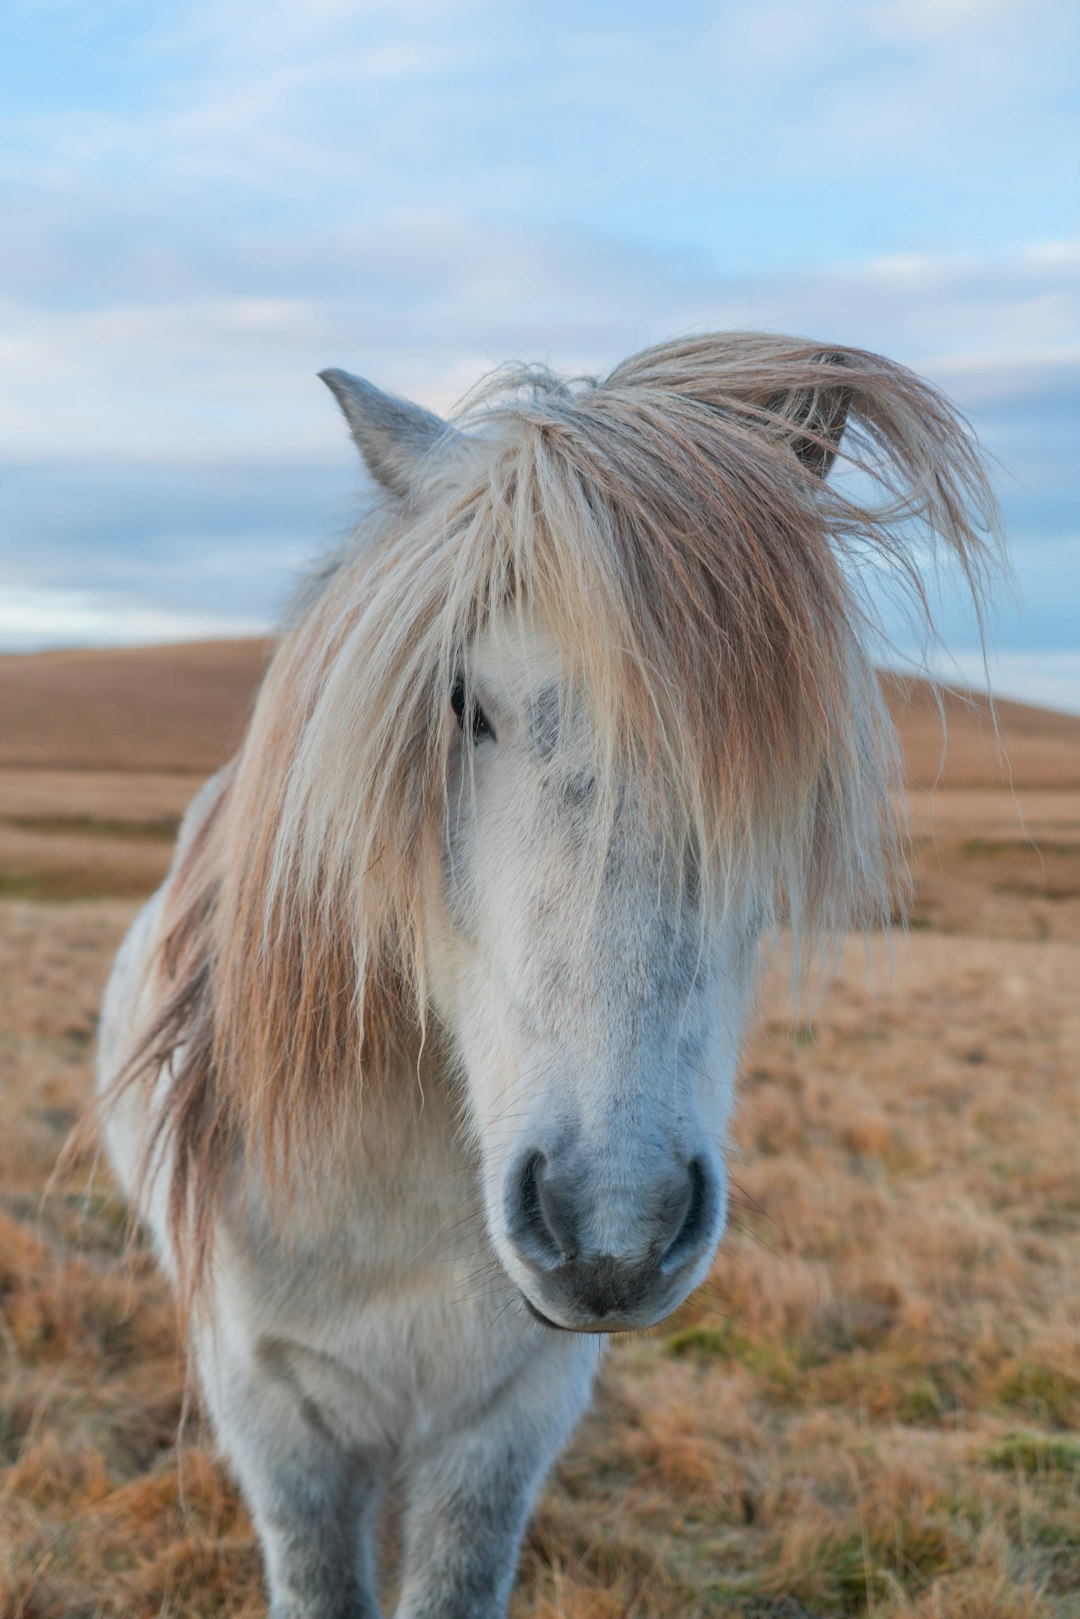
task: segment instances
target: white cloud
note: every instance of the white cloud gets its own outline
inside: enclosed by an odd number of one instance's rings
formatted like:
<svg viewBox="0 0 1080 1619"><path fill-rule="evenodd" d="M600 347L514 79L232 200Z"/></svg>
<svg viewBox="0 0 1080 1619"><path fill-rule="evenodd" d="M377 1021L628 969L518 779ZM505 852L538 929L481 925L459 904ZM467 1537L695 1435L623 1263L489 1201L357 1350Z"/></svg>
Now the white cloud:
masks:
<svg viewBox="0 0 1080 1619"><path fill-rule="evenodd" d="M880 9L879 26L890 35L910 38L914 35L933 38L962 30L966 34L982 26L996 23L1009 14L1031 13L1028 0L888 0Z"/></svg>
<svg viewBox="0 0 1080 1619"><path fill-rule="evenodd" d="M945 682L981 692L990 690L997 699L1012 699L1070 713L1080 713L1080 651L1057 651L1014 653L994 653L991 648L986 666L979 651L957 651L935 660L933 667Z"/></svg>
<svg viewBox="0 0 1080 1619"><path fill-rule="evenodd" d="M6 651L25 652L61 646L132 646L266 633L266 623L244 616L172 611L152 604L141 605L95 592L76 592L6 586L0 592L0 644Z"/></svg>
<svg viewBox="0 0 1080 1619"><path fill-rule="evenodd" d="M1080 396L1080 343L1057 348L1049 347L1013 352L990 352L979 354L948 354L927 357L925 368L972 407L998 401L1023 398L1068 387Z"/></svg>
<svg viewBox="0 0 1080 1619"><path fill-rule="evenodd" d="M496 225L479 226L453 208L391 210L364 230L327 231L318 245L321 281L303 296L208 293L51 311L11 298L0 315L0 436L5 454L32 457L94 454L181 459L292 455L322 459L339 447L314 372L331 363L367 372L382 383L444 409L482 374L508 358L547 359L570 370L603 368L636 347L681 330L752 325L880 349L930 374L971 409L1059 390L1080 377L1080 243L1031 244L998 259L928 254L818 268L801 274L727 278L673 256ZM215 280L243 283L246 270L222 252ZM259 251L288 265L289 243L267 239Z"/></svg>

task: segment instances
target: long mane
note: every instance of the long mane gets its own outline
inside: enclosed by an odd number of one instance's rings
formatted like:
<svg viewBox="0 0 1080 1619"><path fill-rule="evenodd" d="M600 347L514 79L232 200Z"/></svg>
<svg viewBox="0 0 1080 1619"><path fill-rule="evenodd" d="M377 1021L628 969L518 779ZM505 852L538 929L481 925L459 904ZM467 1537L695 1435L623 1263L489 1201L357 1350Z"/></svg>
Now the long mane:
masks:
<svg viewBox="0 0 1080 1619"><path fill-rule="evenodd" d="M706 878L722 898L750 892L768 919L788 922L801 948L843 929L883 924L895 906L898 836L896 741L868 655L869 631L856 568L865 555L888 561L929 620L915 561L930 538L957 560L978 602L993 555L996 509L969 431L943 396L902 367L865 352L758 334L708 335L644 350L600 381L565 382L541 370L503 373L456 419L463 435L418 474L410 499L376 508L281 638L243 746L202 829L178 862L168 893L157 971L158 1007L119 1083L171 1066L168 1098L148 1153L169 1149L173 1232L194 1277L205 1264L221 1170L243 1149L282 1178L296 1152L342 1138L359 1102L422 1023L425 994L418 872L442 810L446 697L472 637L499 614L528 607L555 637L592 700L603 767L611 780L629 764L663 785L674 836L693 842ZM849 478L824 482L841 434Z"/></svg>

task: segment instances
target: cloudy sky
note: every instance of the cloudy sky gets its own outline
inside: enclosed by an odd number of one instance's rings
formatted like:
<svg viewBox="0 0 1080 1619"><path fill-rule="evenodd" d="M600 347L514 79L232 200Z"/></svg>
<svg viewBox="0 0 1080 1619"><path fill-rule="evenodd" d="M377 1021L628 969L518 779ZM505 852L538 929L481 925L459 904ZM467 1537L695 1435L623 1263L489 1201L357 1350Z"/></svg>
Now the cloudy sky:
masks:
<svg viewBox="0 0 1080 1619"><path fill-rule="evenodd" d="M0 170L4 248L0 260L0 646L8 650L248 632L269 623L303 561L345 529L362 483L331 401L313 374L340 364L439 409L508 357L594 371L677 331L747 325L877 348L918 368L948 390L973 420L997 466L1021 602L1005 595L993 630L998 690L1080 711L1080 15L1074 0L668 0L667 4L492 0L171 0L5 0L0 47ZM977 675L977 634L948 588L942 618L956 674Z"/></svg>

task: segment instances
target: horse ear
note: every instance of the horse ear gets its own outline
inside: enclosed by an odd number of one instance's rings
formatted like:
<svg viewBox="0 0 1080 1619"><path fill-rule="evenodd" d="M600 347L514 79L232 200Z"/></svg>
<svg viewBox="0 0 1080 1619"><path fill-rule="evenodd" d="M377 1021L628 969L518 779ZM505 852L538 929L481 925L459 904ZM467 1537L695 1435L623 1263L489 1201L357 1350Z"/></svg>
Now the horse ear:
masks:
<svg viewBox="0 0 1080 1619"><path fill-rule="evenodd" d="M337 368L319 372L320 379L330 388L342 410L354 440L372 477L392 494L402 497L408 493L419 465L436 444L460 436L444 420L423 408L381 390L365 380Z"/></svg>
<svg viewBox="0 0 1080 1619"><path fill-rule="evenodd" d="M772 397L765 405L770 414L780 418L789 435L791 447L802 462L822 479L826 477L837 455L853 398L853 389L840 376L844 362L841 356L826 352L818 357L817 366L835 368L838 374L835 380L823 375L822 380Z"/></svg>

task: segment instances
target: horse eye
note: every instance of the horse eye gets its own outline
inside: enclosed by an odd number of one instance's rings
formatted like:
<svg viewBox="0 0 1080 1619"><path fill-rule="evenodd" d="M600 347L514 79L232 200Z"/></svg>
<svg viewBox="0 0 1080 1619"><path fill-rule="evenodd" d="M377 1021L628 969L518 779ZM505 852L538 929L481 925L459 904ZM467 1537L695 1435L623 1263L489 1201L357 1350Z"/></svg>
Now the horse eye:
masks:
<svg viewBox="0 0 1080 1619"><path fill-rule="evenodd" d="M469 705L466 713L466 698L464 682L458 679L453 686L450 700L459 728L463 734L468 734L474 742L487 738L495 740L495 732L479 704L474 699Z"/></svg>

